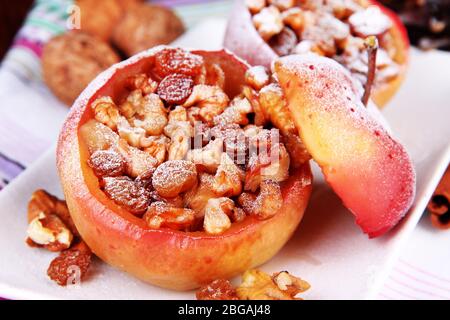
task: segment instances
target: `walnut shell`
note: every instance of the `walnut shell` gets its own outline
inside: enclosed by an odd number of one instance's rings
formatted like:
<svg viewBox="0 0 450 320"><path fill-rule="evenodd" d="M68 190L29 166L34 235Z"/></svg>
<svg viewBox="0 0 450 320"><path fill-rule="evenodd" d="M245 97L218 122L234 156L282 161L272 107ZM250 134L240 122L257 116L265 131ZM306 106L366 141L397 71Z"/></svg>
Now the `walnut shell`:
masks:
<svg viewBox="0 0 450 320"><path fill-rule="evenodd" d="M179 17L170 9L160 6L144 4L138 4L129 9L121 21L117 25L114 31L112 40L115 45L127 55L131 56L139 52L157 45L166 44L170 43L183 33L185 29L183 24Z"/></svg>
<svg viewBox="0 0 450 320"><path fill-rule="evenodd" d="M65 34L55 37L48 42L43 49L42 62L42 70L44 80L52 92L63 102L70 106L78 96L89 83L93 79L102 71L115 63L120 61L117 55L110 46L99 39L79 31L72 31Z"/></svg>

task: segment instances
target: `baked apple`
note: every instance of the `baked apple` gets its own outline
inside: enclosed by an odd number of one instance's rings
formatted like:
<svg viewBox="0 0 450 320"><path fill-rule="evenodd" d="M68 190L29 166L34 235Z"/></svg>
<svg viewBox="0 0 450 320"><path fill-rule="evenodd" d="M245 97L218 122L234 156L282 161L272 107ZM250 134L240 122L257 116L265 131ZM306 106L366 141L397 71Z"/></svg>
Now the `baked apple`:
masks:
<svg viewBox="0 0 450 320"><path fill-rule="evenodd" d="M364 106L360 98L361 94L350 75L341 65L330 59L326 59L310 54L296 55L279 58L274 62L274 70L280 85L284 92L288 105L306 148L313 158L321 167L327 181L346 206L355 216L357 224L371 237L376 237L385 233L397 224L411 206L415 195L415 173L412 162L405 148L391 136L382 123L373 116L369 109Z"/></svg>
<svg viewBox="0 0 450 320"><path fill-rule="evenodd" d="M275 255L291 236L300 222L309 199L312 179L309 164L310 157L300 139L293 121L285 116L288 112L281 89L262 67L253 68L226 51L187 51L177 48L155 47L114 66L97 77L76 101L60 135L57 153L57 165L68 207L79 233L95 254L108 263L152 284L178 290L193 289L219 278L229 278L263 263Z"/></svg>
<svg viewBox="0 0 450 320"><path fill-rule="evenodd" d="M363 85L366 81L368 70L368 58L363 39L369 36L377 36L379 43L376 66L376 76L372 98L379 107L384 106L392 97L401 85L407 68L409 43L405 28L395 14L375 1L367 0L347 0L327 1L305 0L300 1L290 0L238 0L230 17L223 45L253 65L262 65L268 67L276 57L311 52L334 59L346 67Z"/></svg>

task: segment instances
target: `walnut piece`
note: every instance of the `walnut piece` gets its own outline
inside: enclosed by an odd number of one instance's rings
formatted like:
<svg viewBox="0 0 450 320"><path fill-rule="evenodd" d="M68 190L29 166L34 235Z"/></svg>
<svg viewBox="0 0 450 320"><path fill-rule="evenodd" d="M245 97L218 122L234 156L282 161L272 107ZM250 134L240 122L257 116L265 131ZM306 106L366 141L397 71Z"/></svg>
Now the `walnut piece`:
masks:
<svg viewBox="0 0 450 320"><path fill-rule="evenodd" d="M266 68L262 66L255 66L248 69L245 74L245 82L249 85L254 89L257 90L261 90L264 86L268 85L270 81L270 77L268 72Z"/></svg>
<svg viewBox="0 0 450 320"><path fill-rule="evenodd" d="M217 198L209 199L206 205L205 209L205 213L203 226L206 233L216 235L221 234L227 230L231 227L231 221L229 217L233 212L235 206L233 200L223 197L221 198Z"/></svg>
<svg viewBox="0 0 450 320"><path fill-rule="evenodd" d="M206 146L201 149L194 149L189 151L187 155L187 160L191 161L197 165L202 167L205 170L210 173L215 173L221 162L223 151L223 145L224 143L222 139L216 139L209 142Z"/></svg>
<svg viewBox="0 0 450 320"><path fill-rule="evenodd" d="M154 229L165 228L169 228L175 230L185 230L191 226L194 222L195 218L195 213L192 209L180 208L168 203L164 202L153 202L149 207L143 218L146 222L149 227Z"/></svg>
<svg viewBox="0 0 450 320"><path fill-rule="evenodd" d="M247 7L253 15L254 14L259 13L266 5L266 0L245 0L245 3Z"/></svg>
<svg viewBox="0 0 450 320"><path fill-rule="evenodd" d="M194 210L197 218L202 218L204 215L204 210L209 199L217 197L213 189L214 180L214 176L210 174L204 172L199 174L199 181L196 187L189 190L185 193L184 198L184 202L185 206Z"/></svg>
<svg viewBox="0 0 450 320"><path fill-rule="evenodd" d="M242 181L244 180L245 174L234 162L227 153L222 153L221 161L214 178L214 183L212 187L215 193L219 196L231 197L239 195L242 191Z"/></svg>
<svg viewBox="0 0 450 320"><path fill-rule="evenodd" d="M310 288L309 284L305 281L291 275L285 271L275 274L271 277L270 275L256 269L247 271L243 275L243 280L240 286L236 290L239 299L246 300L302 300L296 297L296 295L305 291Z"/></svg>
<svg viewBox="0 0 450 320"><path fill-rule="evenodd" d="M126 172L130 177L135 178L143 174L149 170L156 167L159 162L148 153L137 148L129 145L126 140L120 139L118 145L117 151L122 155L126 162Z"/></svg>
<svg viewBox="0 0 450 320"><path fill-rule="evenodd" d="M51 251L60 251L66 249L71 245L73 238L80 236L71 218L65 201L59 199L43 190L38 190L33 193L28 205L27 219L29 224L27 230L28 236L27 243L34 246L43 247Z"/></svg>
<svg viewBox="0 0 450 320"><path fill-rule="evenodd" d="M281 32L284 27L281 14L278 8L274 6L270 6L264 8L258 13L253 16L253 22L255 27L262 38L267 41L273 36Z"/></svg>
<svg viewBox="0 0 450 320"><path fill-rule="evenodd" d="M140 108L136 110L137 117L131 119L132 124L136 127L143 128L147 134L152 135L159 135L163 133L164 128L168 122L167 113L163 103L159 96L156 94L150 94L145 96Z"/></svg>
<svg viewBox="0 0 450 320"><path fill-rule="evenodd" d="M378 36L384 33L392 27L392 23L390 19L382 12L378 6L369 6L363 10L356 12L349 17L349 22L351 26L353 31L359 36L364 38L368 36L373 35Z"/></svg>
<svg viewBox="0 0 450 320"><path fill-rule="evenodd" d="M94 113L96 120L101 123L107 126L113 130L117 130L117 123L119 122L120 114L118 109L111 97L100 97L94 101L91 105L91 107Z"/></svg>
<svg viewBox="0 0 450 320"><path fill-rule="evenodd" d="M61 251L69 248L73 240L73 236L70 230L65 225L57 215L41 212L38 216L31 221L28 226L27 231L28 236L36 245L41 246L51 251Z"/></svg>
<svg viewBox="0 0 450 320"><path fill-rule="evenodd" d="M237 97L232 100L230 104L221 114L214 117L214 124L217 125L236 124L243 125L247 125L249 122L247 115L254 111L249 101L244 97Z"/></svg>
<svg viewBox="0 0 450 320"><path fill-rule="evenodd" d="M200 108L198 116L199 116L201 120L212 125L214 117L218 115L223 112L229 103L229 98L225 93L219 86L215 86L205 85L200 84L195 86L194 87L192 93L182 106L187 108L192 107L196 107Z"/></svg>

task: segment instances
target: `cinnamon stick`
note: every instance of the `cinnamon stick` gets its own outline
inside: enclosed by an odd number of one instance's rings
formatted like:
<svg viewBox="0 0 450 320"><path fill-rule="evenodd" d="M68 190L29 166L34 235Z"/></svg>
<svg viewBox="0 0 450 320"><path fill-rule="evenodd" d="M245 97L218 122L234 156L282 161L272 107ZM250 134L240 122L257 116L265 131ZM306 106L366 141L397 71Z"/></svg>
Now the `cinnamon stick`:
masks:
<svg viewBox="0 0 450 320"><path fill-rule="evenodd" d="M435 191L429 203L428 204L427 208L431 215L431 219L432 225L439 229L450 229L450 165L446 171Z"/></svg>

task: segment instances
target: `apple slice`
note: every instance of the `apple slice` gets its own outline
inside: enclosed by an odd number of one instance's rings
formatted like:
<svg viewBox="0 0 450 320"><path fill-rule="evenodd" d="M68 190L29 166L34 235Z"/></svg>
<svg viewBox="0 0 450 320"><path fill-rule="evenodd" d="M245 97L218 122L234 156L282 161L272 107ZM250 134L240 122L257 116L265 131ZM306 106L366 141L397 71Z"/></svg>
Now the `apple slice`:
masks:
<svg viewBox="0 0 450 320"><path fill-rule="evenodd" d="M406 213L412 204L415 192L415 173L412 162L404 147L391 137L381 122L373 117L360 100L361 92L347 71L334 60L313 55L293 55L277 59L274 63L274 71L285 94L296 125L303 141L314 160L320 165L327 181L342 200L344 204L356 217L356 222L370 238L382 235L396 225Z"/></svg>

